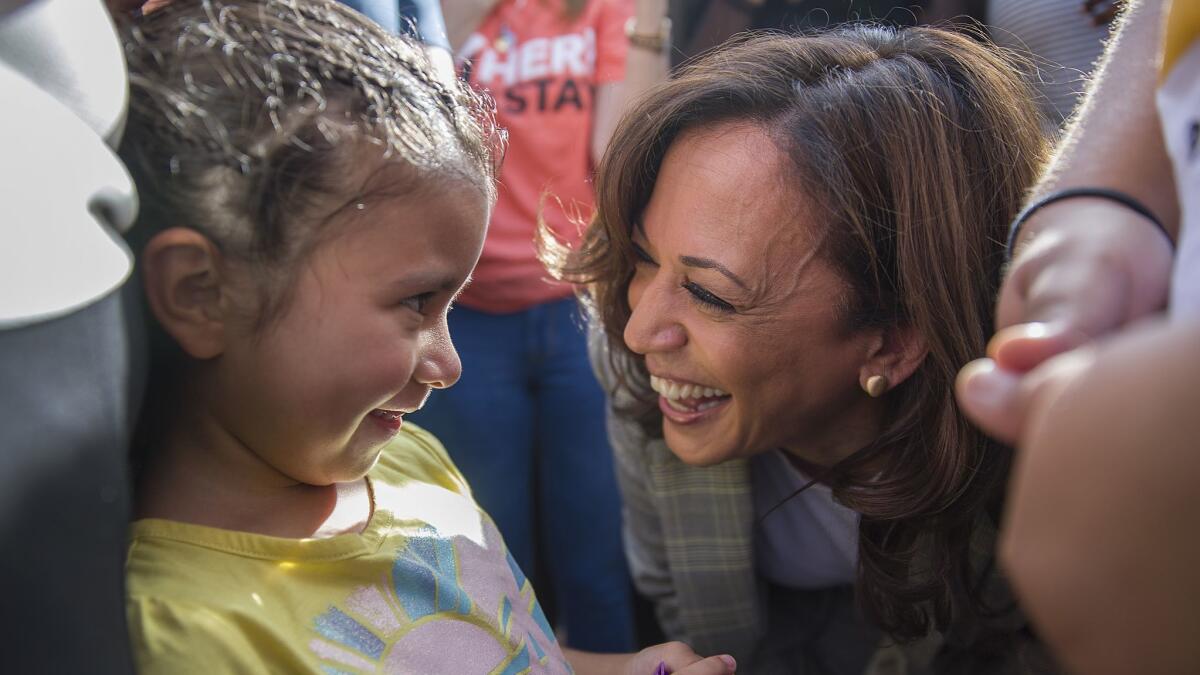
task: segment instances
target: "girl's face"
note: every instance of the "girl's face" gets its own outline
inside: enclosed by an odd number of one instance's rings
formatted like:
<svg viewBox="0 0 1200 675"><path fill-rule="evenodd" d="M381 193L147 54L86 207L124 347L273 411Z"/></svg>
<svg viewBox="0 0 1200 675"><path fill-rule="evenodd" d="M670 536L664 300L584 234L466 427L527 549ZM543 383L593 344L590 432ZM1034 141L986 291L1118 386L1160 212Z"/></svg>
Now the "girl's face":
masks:
<svg viewBox="0 0 1200 675"><path fill-rule="evenodd" d="M639 261L627 294L632 313L623 333L628 348L644 357L662 411L665 440L673 452L689 464L707 465L783 447L812 462L827 465L870 440L878 432L878 405L861 391L859 381L875 340L869 333L848 331L840 311L851 290L830 264L817 255L819 230L799 198L785 158L762 131L750 125L727 125L681 135L667 152L640 226L633 229L633 254Z"/></svg>
<svg viewBox="0 0 1200 675"><path fill-rule="evenodd" d="M218 365L217 396L210 396L223 427L261 460L291 479L316 486L359 478L372 467L384 445L399 431L402 414L420 409L432 388L448 387L458 379L461 365L447 330L446 314L454 297L462 289L480 254L490 207L477 187L451 177L435 177L403 197L366 198L361 209L352 203L325 226L330 238L317 246L295 279L293 293L284 314L259 334L247 329L231 340ZM387 180L388 168L375 181Z"/></svg>

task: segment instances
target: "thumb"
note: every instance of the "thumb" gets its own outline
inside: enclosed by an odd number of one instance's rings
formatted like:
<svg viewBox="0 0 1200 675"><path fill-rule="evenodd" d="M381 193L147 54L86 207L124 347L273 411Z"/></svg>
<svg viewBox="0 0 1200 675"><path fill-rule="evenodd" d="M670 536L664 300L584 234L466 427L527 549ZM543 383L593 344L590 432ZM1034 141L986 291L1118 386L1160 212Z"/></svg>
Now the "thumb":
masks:
<svg viewBox="0 0 1200 675"><path fill-rule="evenodd" d="M1014 372L1001 369L993 359L979 359L969 363L960 370L955 385L957 399L965 416L988 435L1003 442L1012 444L1018 436L1025 415L1024 406L1025 401L1020 397L1020 376Z"/></svg>
<svg viewBox="0 0 1200 675"><path fill-rule="evenodd" d="M1022 374L1001 368L992 359L982 359L971 362L960 371L956 383L956 394L964 414L990 436L1011 445L1018 445L1031 411L1049 406L1061 393L1068 383L1093 364L1094 351L1086 348L1073 350L1052 358L1028 373Z"/></svg>

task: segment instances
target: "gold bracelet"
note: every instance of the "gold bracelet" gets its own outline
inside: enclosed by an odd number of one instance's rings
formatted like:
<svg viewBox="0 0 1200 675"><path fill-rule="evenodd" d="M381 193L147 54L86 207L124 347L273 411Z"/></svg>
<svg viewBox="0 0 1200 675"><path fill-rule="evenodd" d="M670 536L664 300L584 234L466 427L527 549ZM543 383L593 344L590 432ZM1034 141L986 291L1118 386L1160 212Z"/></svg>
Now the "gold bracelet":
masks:
<svg viewBox="0 0 1200 675"><path fill-rule="evenodd" d="M671 18L663 17L660 22L658 33L640 33L636 31L637 17L630 17L625 24L625 35L632 47L648 50L657 53L664 52L670 44L671 28Z"/></svg>

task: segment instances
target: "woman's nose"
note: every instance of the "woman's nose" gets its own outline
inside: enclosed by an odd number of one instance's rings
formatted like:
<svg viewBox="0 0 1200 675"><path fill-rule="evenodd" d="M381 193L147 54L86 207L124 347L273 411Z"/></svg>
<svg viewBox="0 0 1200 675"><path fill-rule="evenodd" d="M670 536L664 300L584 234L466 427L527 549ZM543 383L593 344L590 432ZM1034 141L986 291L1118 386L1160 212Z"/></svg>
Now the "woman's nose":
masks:
<svg viewBox="0 0 1200 675"><path fill-rule="evenodd" d="M629 302L632 312L624 331L624 341L631 351L642 355L657 352L666 352L682 348L687 342L686 332L679 321L678 310L674 305L678 300L671 295L671 285L653 280L641 280L635 278L629 288Z"/></svg>

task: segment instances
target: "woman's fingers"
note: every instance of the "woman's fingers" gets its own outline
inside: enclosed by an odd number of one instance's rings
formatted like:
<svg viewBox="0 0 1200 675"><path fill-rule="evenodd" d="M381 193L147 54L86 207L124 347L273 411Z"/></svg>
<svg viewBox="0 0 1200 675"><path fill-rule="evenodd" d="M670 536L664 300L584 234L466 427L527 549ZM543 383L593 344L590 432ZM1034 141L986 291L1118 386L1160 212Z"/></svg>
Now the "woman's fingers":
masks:
<svg viewBox="0 0 1200 675"><path fill-rule="evenodd" d="M626 665L625 672L634 675L657 675L664 671L673 675L728 675L736 672L736 661L730 655L720 655L703 658L695 653L690 646L681 642L668 642L643 649Z"/></svg>
<svg viewBox="0 0 1200 675"><path fill-rule="evenodd" d="M702 659L682 668L669 670L674 675L729 675L736 672L736 661L730 655L720 655Z"/></svg>

